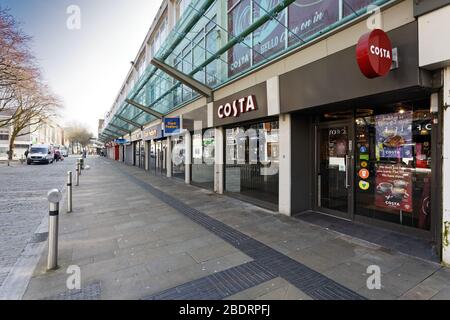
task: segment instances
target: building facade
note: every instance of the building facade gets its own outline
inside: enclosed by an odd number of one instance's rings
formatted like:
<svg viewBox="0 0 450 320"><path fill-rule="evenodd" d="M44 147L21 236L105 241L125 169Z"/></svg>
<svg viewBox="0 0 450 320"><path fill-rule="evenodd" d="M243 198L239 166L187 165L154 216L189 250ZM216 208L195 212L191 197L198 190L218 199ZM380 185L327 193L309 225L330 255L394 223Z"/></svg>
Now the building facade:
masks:
<svg viewBox="0 0 450 320"><path fill-rule="evenodd" d="M28 150L31 145L36 144L50 144L59 146L64 144L64 130L53 120L50 119L39 125L32 125L22 130L25 134L17 137L14 143L13 160L25 159L25 151ZM8 160L8 153L11 136L12 124L0 128L0 160ZM10 116L3 115L3 118L9 118Z"/></svg>
<svg viewBox="0 0 450 320"><path fill-rule="evenodd" d="M450 1L379 0L265 1L246 0L220 1L195 0L179 2L164 1L118 97L105 120L100 136L107 143L109 158L142 168L152 174L182 179L187 183L230 195L286 215L316 212L395 231L426 239L445 263L450 263L447 238L450 225L450 205L443 196L449 189L450 148L445 147L444 141L450 138L450 120L447 109L450 99L450 46L447 40L450 35Z"/></svg>

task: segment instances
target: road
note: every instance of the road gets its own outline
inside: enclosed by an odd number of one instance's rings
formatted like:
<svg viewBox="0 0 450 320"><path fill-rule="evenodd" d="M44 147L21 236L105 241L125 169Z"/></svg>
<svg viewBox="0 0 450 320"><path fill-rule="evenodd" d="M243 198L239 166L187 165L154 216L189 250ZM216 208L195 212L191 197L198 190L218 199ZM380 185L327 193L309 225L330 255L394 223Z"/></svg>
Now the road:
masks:
<svg viewBox="0 0 450 320"><path fill-rule="evenodd" d="M48 165L17 165L10 167L3 165L0 166L0 288L5 279L26 246L32 238L35 231L40 224L43 218L48 212L48 203L46 197L47 192L51 189L56 188L62 190L66 184L67 171L75 169L76 157L69 157L63 161Z"/></svg>

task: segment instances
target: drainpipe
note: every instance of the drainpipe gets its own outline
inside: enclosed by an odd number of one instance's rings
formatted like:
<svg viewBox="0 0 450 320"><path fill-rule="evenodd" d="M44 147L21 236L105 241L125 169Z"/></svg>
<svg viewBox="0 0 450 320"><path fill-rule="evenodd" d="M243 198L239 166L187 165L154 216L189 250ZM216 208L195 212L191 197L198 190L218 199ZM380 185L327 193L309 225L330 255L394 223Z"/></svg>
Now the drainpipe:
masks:
<svg viewBox="0 0 450 320"><path fill-rule="evenodd" d="M447 67L444 71L444 78L443 101L444 106L443 117L443 163L442 167L443 187L443 229L442 258L443 264L450 267L450 197L447 196L450 194L450 108L450 67Z"/></svg>

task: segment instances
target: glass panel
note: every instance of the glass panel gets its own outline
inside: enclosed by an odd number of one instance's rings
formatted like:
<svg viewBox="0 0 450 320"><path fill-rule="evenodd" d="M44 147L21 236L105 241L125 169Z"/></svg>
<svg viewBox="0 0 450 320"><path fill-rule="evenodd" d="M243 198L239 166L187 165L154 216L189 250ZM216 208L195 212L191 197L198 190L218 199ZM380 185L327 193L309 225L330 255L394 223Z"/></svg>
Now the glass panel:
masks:
<svg viewBox="0 0 450 320"><path fill-rule="evenodd" d="M344 17L354 14L361 10L366 8L371 4L378 2L377 0L344 0L343 13Z"/></svg>
<svg viewBox="0 0 450 320"><path fill-rule="evenodd" d="M214 174L215 152L215 134L214 129L209 129L205 131L196 131L192 136L192 155L193 159L192 170L192 181L193 183L209 189L214 189Z"/></svg>
<svg viewBox="0 0 450 320"><path fill-rule="evenodd" d="M319 207L341 212L348 213L347 165L348 158L349 132L349 126L338 126L334 127L319 128L320 143L319 164L319 184L318 189L320 190L319 199Z"/></svg>
<svg viewBox="0 0 450 320"><path fill-rule="evenodd" d="M273 204L278 204L279 156L279 144L278 135L279 125L278 121L273 121L246 126L228 129L226 131L226 164L225 187L226 191L233 193L242 195Z"/></svg>
<svg viewBox="0 0 450 320"><path fill-rule="evenodd" d="M251 37L247 37L243 42L236 45L228 51L228 77L231 77L247 69L251 66L251 52L250 47ZM252 17L251 10L251 0L241 0L239 4L232 8L228 14L228 32L233 36L239 35L241 33L250 26Z"/></svg>
<svg viewBox="0 0 450 320"><path fill-rule="evenodd" d="M268 57L285 49L286 45L287 30L284 26L286 25L286 10L285 10L275 18L277 19L272 19L256 30L253 34L254 51L258 52L254 55L254 62L257 63L264 61L264 57ZM254 21L266 14L274 7L280 3L280 0L253 0L253 11Z"/></svg>
<svg viewBox="0 0 450 320"><path fill-rule="evenodd" d="M362 215L399 224L426 230L430 230L431 210L431 182L432 174L431 161L432 157L431 148L433 121L433 116L429 111L429 100L393 104L358 110L358 117L356 121L356 132L357 136L356 155L357 162L356 167L358 186L356 194L356 214Z"/></svg>
<svg viewBox="0 0 450 320"><path fill-rule="evenodd" d="M179 136L177 137L173 137L172 144L172 174L173 176L178 178L185 179L185 149L184 136Z"/></svg>

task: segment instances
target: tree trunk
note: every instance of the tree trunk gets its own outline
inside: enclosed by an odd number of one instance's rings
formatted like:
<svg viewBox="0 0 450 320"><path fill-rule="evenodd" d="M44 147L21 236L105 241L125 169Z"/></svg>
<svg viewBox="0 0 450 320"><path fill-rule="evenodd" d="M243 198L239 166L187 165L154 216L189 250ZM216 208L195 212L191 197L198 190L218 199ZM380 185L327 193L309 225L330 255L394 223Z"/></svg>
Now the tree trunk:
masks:
<svg viewBox="0 0 450 320"><path fill-rule="evenodd" d="M9 146L8 156L8 160L13 160L14 148L15 136L12 135L10 139Z"/></svg>

